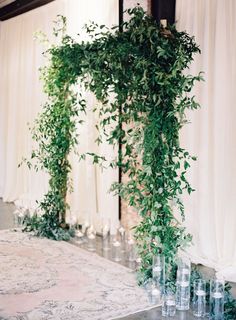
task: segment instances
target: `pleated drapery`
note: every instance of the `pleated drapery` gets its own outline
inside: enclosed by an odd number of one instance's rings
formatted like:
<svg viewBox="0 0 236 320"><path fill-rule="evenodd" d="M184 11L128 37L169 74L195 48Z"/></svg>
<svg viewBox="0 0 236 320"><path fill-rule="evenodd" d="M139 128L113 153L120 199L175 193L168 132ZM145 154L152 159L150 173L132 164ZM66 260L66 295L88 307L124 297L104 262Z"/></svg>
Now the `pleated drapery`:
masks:
<svg viewBox="0 0 236 320"><path fill-rule="evenodd" d="M190 124L186 125L181 134L182 145L199 158L192 166L189 177L192 185L196 190L190 197L185 197L186 217L186 226L193 235L194 246L188 250L195 262L204 264L214 268L227 278L236 280L236 159L236 92L235 88L236 78L236 2L232 0L177 0L176 9L177 28L180 32L185 30L191 35L195 36L196 41L200 46L202 53L196 57L189 70L190 74L196 74L200 71L204 72L205 81L195 87L194 93L201 106L201 110L189 112Z"/></svg>

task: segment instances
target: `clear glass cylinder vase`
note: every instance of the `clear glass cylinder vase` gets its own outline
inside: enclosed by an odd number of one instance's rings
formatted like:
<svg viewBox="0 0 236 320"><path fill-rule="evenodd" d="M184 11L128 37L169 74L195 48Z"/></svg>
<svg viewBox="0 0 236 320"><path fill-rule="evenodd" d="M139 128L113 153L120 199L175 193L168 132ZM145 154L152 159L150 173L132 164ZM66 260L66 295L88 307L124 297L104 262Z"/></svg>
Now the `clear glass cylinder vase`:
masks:
<svg viewBox="0 0 236 320"><path fill-rule="evenodd" d="M175 295L174 291L170 288L166 286L165 285L164 295L163 293L162 300L162 316L165 317L174 317L176 313L176 304Z"/></svg>
<svg viewBox="0 0 236 320"><path fill-rule="evenodd" d="M147 293L149 301L150 304L155 305L159 305L161 302L161 293L159 287L156 283L152 278L150 278L145 282L144 287Z"/></svg>
<svg viewBox="0 0 236 320"><path fill-rule="evenodd" d="M117 236L118 240L121 244L121 251L124 252L126 251L126 232L125 228L121 225L120 225L117 230Z"/></svg>
<svg viewBox="0 0 236 320"><path fill-rule="evenodd" d="M136 259L136 257L135 242L133 238L131 238L127 240L126 248L127 252L126 251L127 260L130 262L134 262Z"/></svg>
<svg viewBox="0 0 236 320"><path fill-rule="evenodd" d="M158 254L153 256L152 265L152 276L153 280L159 288L161 295L164 294L165 288L165 256L160 254Z"/></svg>
<svg viewBox="0 0 236 320"><path fill-rule="evenodd" d="M185 258L179 258L178 261L177 277L176 282L176 306L177 310L189 310L190 306L190 283L191 267L191 263L189 259L184 257Z"/></svg>
<svg viewBox="0 0 236 320"><path fill-rule="evenodd" d="M121 245L119 241L117 240L113 242L112 247L112 259L117 262L121 261L122 260L121 249Z"/></svg>
<svg viewBox="0 0 236 320"><path fill-rule="evenodd" d="M107 219L103 219L102 222L101 230L102 242L102 249L103 251L107 251L110 250L110 221Z"/></svg>
<svg viewBox="0 0 236 320"><path fill-rule="evenodd" d="M193 315L196 317L205 317L206 313L206 284L205 280L201 279L198 279L194 281L193 285L194 289L193 294L193 303L192 307L193 311Z"/></svg>
<svg viewBox="0 0 236 320"><path fill-rule="evenodd" d="M216 279L212 279L210 283L210 319L215 320L220 320L224 319L224 281L222 280Z"/></svg>
<svg viewBox="0 0 236 320"><path fill-rule="evenodd" d="M26 216L26 210L24 208L18 207L17 208L13 213L14 225L14 227L18 228L22 228L23 227L23 223Z"/></svg>
<svg viewBox="0 0 236 320"><path fill-rule="evenodd" d="M96 232L95 228L91 225L87 230L87 249L90 251L96 251Z"/></svg>

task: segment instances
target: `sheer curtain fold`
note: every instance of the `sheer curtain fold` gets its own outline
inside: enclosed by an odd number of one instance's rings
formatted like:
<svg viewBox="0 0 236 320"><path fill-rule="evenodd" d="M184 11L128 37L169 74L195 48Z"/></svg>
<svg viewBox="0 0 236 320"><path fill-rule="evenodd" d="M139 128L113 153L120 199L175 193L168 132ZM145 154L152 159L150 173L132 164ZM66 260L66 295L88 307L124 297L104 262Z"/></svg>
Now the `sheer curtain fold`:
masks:
<svg viewBox="0 0 236 320"><path fill-rule="evenodd" d="M4 201L17 201L26 206L31 205L36 199L40 199L47 188L47 178L45 173L39 172L29 171L25 164L18 169L18 164L21 162L23 157L28 157L32 149L33 143L29 129L29 124L32 125L34 119L41 110L41 106L45 98L42 92L42 85L39 80L39 68L44 62L42 54L44 49L39 43L34 41L34 32L40 30L46 33L50 33L53 26L52 20L55 20L55 15L63 13L63 1L59 1L29 12L1 23L0 51L1 59L1 68L3 76L1 77L0 98L1 121L4 125L3 134L1 138L2 157L0 165L0 169L2 186L0 195Z"/></svg>
<svg viewBox="0 0 236 320"><path fill-rule="evenodd" d="M221 1L217 0L177 0L176 12L177 28L181 30L185 30L191 35L195 36L196 42L200 45L201 53L191 65L190 73L196 74L200 71L204 71L205 82L197 85L193 92L202 106L199 111L188 113L191 124L186 126L182 131L181 138L182 144L194 154L198 156L198 161L193 164L189 177L196 191L189 198L185 197L186 213L186 225L188 229L194 235L194 246L188 250L195 261L213 267L227 277L227 268L233 267L236 275L236 235L235 231L236 223L236 205L235 201L236 191L236 166L235 162L236 150L235 138L236 134L236 128L235 124L236 112L235 104L236 98L234 86L236 79L236 43L235 39L236 27L234 19L236 12L236 4L234 0Z"/></svg>
<svg viewBox="0 0 236 320"><path fill-rule="evenodd" d="M45 63L42 53L45 49L38 41L34 41L34 32L41 30L51 39L53 24L57 15L67 15L68 33L73 37L80 33L84 38L82 26L90 20L110 26L118 23L118 0L102 0L97 7L94 0L56 0L49 4L1 23L0 28L0 115L0 196L5 201L13 201L24 206L35 206L35 199L40 199L47 190L47 174L30 170L24 165L17 169L22 157L29 156L35 142L32 141L28 123L32 125L33 121L42 108L45 98L42 92L42 84L39 80L39 67ZM71 154L73 187L74 191L68 198L71 208L71 213L85 220L90 220L90 223L98 223L98 212L103 212L103 215L110 215L114 228L118 223L118 199L109 194L106 188L99 191L100 185L105 186L117 180L117 171L108 171L103 173L89 161L79 163L75 156ZM85 127L81 129L81 137L79 147L88 152L95 148L95 133L93 127L97 120L93 112L88 112L89 115ZM96 103L94 96L86 92L89 109ZM105 145L99 152L111 153L115 156L116 152Z"/></svg>
<svg viewBox="0 0 236 320"><path fill-rule="evenodd" d="M74 192L69 195L71 206L71 214L76 215L84 222L93 223L99 228L102 218L110 219L112 231L114 233L119 222L118 215L118 197L109 193L110 186L113 182L118 181L118 170L107 169L103 170L97 166L94 166L90 157L83 163L76 165L76 157L73 157L75 164L73 167L72 177L77 177L80 182L74 185ZM65 3L65 11L67 19L67 29L70 36L78 41L89 41L89 37L85 32L84 25L93 21L99 25L105 24L108 28L118 24L118 15L119 9L117 0L103 0L99 1L99 6L95 4L94 0L87 1L85 0L80 1L78 6L78 0L71 0ZM79 132L81 137L80 142L77 150L82 153L88 151L97 153L104 156L113 158L116 156L117 150L113 148L104 141L99 147L94 142L97 137L97 133L95 126L98 122L98 116L92 111L94 107L98 102L92 93L84 92L88 107L87 114L84 125L79 128ZM76 12L79 7L79 14Z"/></svg>

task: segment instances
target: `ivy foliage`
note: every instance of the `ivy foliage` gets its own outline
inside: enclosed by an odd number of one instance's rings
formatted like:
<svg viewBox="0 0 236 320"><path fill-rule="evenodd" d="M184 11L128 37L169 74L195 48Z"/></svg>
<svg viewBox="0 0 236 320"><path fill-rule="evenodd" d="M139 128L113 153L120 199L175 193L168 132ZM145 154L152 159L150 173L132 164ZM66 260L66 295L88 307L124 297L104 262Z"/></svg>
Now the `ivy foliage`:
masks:
<svg viewBox="0 0 236 320"><path fill-rule="evenodd" d="M63 36L61 45L51 47L48 52L49 66L42 72L49 101L37 121L34 137L40 147L32 154L50 174L49 190L41 204L46 219L51 219L59 227L65 222L66 196L68 184L68 174L71 168L68 159L68 153L77 145L76 126L76 118L80 119L80 112L85 112L85 101L73 93L72 88L79 80L87 89L93 92L100 103L95 108L100 116L97 142L101 143L104 138L112 145L122 145L118 157L108 164L112 167L119 167L127 177L127 182L115 183L111 189L138 211L142 219L135 231L139 253L142 259L141 272L141 282L150 276L153 255L160 253L164 254L168 265L173 265L177 250L187 245L191 238L172 211L179 211L182 221L184 217L184 208L181 197L185 190L190 194L193 190L186 178L186 173L191 161L196 159L179 145L179 131L186 122L185 110L193 110L200 107L190 92L196 81L201 80L201 74L194 76L185 73L195 54L201 52L191 36L184 32L178 32L174 26L164 28L158 24L139 7L127 11L131 19L122 25L123 32L117 25L110 30L104 26L92 24L85 27L92 41L76 43L69 36ZM94 161L98 162L101 158L97 155L89 154L94 156Z"/></svg>
<svg viewBox="0 0 236 320"><path fill-rule="evenodd" d="M26 232L33 232L36 236L41 237L46 237L53 240L58 240L69 241L71 237L75 237L75 229L73 228L63 228L62 226L58 226L58 224L57 220L53 221L52 217L45 214L43 216L39 216L36 214L30 215L32 216L26 215L24 218L23 222L24 226L23 231Z"/></svg>
<svg viewBox="0 0 236 320"><path fill-rule="evenodd" d="M24 231L34 231L38 235L47 237L56 240L65 240L70 238L70 233L66 225L65 217L68 206L66 199L68 189L70 185L69 174L71 167L68 157L70 153L78 143L78 136L76 132L77 124L81 122L79 119L79 113L84 111L85 103L81 97L73 92L71 86L75 81L71 73L61 75L60 69L68 60L63 61L54 54L57 46L53 46L44 53L49 60L49 64L40 70L42 79L44 83L44 90L48 98L43 110L36 120L32 132L32 137L37 143L37 149L33 150L31 156L31 160L27 163L31 167L33 162L36 170L42 169L49 174L49 190L39 204L40 210L44 215L40 216L26 217L24 222L25 226ZM65 18L61 16L56 23L54 33L56 37L60 34L64 34L65 24ZM66 40L66 36L62 36L62 47Z"/></svg>
<svg viewBox="0 0 236 320"><path fill-rule="evenodd" d="M142 258L141 275L141 281L150 275L153 255L160 253L164 254L168 264L172 265L178 249L183 247L191 240L191 236L186 233L181 221L177 220L173 213L173 206L181 215L184 220L184 209L181 196L185 189L190 194L193 190L185 177L191 161L196 159L179 145L179 131L186 122L185 111L189 109L196 109L200 106L189 93L195 82L201 80L201 75L194 76L186 75L184 71L192 61L195 53L199 53L199 49L192 38L184 32L178 32L173 25L166 29L158 26L154 20L143 12L142 8L136 8L128 11L132 18L123 24L123 33L118 28L114 28L113 33L101 27L98 33L96 25L89 26L87 30L93 39L92 43L83 46L76 44L72 47L78 52L84 51L85 59L81 58L80 67L87 86L103 104L99 109L102 118L100 124L107 136L107 141L112 144L122 144L122 153L113 164L119 167L128 178L128 183L117 183L112 186L112 190L116 192L140 213L142 220L135 230L139 253ZM114 98L110 101L111 93Z"/></svg>

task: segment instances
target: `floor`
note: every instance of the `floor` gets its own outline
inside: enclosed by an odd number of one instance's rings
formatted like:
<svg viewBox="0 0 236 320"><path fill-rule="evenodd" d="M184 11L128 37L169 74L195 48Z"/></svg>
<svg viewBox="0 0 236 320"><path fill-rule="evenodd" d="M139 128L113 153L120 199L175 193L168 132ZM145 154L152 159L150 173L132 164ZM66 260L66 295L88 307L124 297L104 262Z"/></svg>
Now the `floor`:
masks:
<svg viewBox="0 0 236 320"><path fill-rule="evenodd" d="M193 320L197 318L192 315L191 311L187 311L183 312L177 311L176 316L174 317L169 318L165 318L161 316L161 309L162 308L158 307L150 310L141 312L128 316L121 318L118 319L121 320L157 320L161 319L186 320ZM102 248L102 244L101 237L97 237L96 242L96 253L101 256L112 261L111 250L107 251L103 251ZM124 256L123 256L120 262L117 262L125 266L134 270L135 268L135 264L136 263L127 261ZM80 244L76 243L76 241L72 240L73 244L77 245L82 248L87 249L87 245L86 243ZM206 268L205 272L209 274L213 271L207 268ZM210 318L200 318L204 320Z"/></svg>
<svg viewBox="0 0 236 320"><path fill-rule="evenodd" d="M12 203L4 203L0 198L0 230L8 229L14 227L13 213L15 208ZM118 319L123 320L151 320L166 319L161 316L161 307L157 308L154 308L150 310L141 312L128 316ZM101 237L97 237L96 244L96 252L101 256L110 260L112 260L111 254L111 250L107 251L102 251L102 244ZM180 320L192 320L196 319L190 311L183 312L177 311L176 316L167 319ZM132 269L135 269L135 266L133 262L129 262L125 259L122 259L122 261L118 262ZM209 276L214 272L211 269L202 267L202 271ZM72 241L74 245L79 245L80 247L84 247L86 250L86 243L80 244L76 241ZM236 284L233 284L233 290L236 295ZM200 318L204 320L209 318Z"/></svg>

